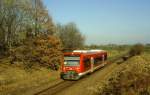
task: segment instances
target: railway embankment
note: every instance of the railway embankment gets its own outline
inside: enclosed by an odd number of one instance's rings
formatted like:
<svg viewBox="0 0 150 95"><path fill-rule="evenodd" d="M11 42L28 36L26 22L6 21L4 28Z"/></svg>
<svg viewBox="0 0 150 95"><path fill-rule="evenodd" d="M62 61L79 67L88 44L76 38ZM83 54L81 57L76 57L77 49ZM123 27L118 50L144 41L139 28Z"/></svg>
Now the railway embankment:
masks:
<svg viewBox="0 0 150 95"><path fill-rule="evenodd" d="M103 81L103 84L98 84L97 87L95 87L97 90L97 94L95 95L150 95L150 62L150 54L146 53L145 54L139 55L132 58L126 61L124 65L119 68L111 74L110 75L108 79Z"/></svg>

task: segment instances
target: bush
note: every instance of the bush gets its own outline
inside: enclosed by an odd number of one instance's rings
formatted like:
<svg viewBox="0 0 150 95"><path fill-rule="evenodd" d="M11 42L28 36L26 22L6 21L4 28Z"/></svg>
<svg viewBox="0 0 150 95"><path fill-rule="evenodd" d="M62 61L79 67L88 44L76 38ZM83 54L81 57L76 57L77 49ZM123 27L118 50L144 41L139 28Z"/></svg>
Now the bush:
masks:
<svg viewBox="0 0 150 95"><path fill-rule="evenodd" d="M56 37L52 36L41 35L33 39L29 39L24 42L24 45L21 46L14 49L13 49L11 54L12 58L11 62L12 64L16 61L20 61L24 63L28 68L30 68L36 63L37 63L42 66L47 66L51 68L52 69L57 70L58 68L58 66L61 62L62 55L61 50L61 44L60 42Z"/></svg>
<svg viewBox="0 0 150 95"><path fill-rule="evenodd" d="M137 44L135 45L130 49L129 54L131 56L140 55L144 50L144 45L140 44Z"/></svg>

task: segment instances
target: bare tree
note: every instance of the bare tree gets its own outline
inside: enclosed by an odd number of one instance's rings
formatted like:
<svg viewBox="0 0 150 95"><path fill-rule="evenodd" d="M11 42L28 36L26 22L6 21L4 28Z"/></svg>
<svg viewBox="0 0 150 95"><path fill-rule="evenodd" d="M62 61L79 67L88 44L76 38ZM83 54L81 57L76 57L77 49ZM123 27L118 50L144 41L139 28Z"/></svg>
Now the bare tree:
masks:
<svg viewBox="0 0 150 95"><path fill-rule="evenodd" d="M15 45L19 43L28 36L25 35L28 34L29 34L33 36L36 36L41 33L46 33L53 34L54 30L54 26L52 22L52 20L43 4L42 0L0 0L0 47L5 48L8 50L12 48Z"/></svg>
<svg viewBox="0 0 150 95"><path fill-rule="evenodd" d="M67 25L63 25L59 24L57 26L57 34L61 40L64 48L80 48L84 46L85 37L83 36L77 27L75 23L68 23Z"/></svg>

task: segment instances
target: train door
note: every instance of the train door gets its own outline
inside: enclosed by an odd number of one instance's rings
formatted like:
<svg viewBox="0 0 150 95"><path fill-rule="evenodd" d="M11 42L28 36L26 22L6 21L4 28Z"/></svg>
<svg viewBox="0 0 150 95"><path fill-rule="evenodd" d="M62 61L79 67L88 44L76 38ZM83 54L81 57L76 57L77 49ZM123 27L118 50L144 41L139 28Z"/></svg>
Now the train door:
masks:
<svg viewBox="0 0 150 95"><path fill-rule="evenodd" d="M95 71L94 70L94 58L92 57L90 58L91 68L91 72Z"/></svg>
<svg viewBox="0 0 150 95"><path fill-rule="evenodd" d="M102 55L102 60L103 66L107 64L106 59L107 61L107 55L102 54L104 55Z"/></svg>

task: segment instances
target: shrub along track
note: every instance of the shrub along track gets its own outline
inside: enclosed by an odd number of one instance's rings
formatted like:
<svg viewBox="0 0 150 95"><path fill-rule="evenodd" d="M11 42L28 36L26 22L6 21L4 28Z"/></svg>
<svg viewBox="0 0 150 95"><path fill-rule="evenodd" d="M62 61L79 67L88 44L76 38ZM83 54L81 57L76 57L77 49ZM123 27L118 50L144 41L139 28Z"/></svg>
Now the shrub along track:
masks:
<svg viewBox="0 0 150 95"><path fill-rule="evenodd" d="M90 75L87 75L80 79L81 80L75 81L62 81L59 83L43 90L36 93L33 95L53 95L57 94L60 95L58 94L63 95L68 95L72 94L73 95L72 93L68 94L68 93L59 94L64 90L65 90L70 87L77 83L78 83L82 82L91 77L93 77L97 74L95 73L100 73L100 72L104 73L100 76L103 77L108 76L108 74L110 74L115 68L119 68L117 67L121 65L119 65L115 64L115 66L111 66L114 64L111 64L118 61L120 63L124 63L122 62L126 61L127 58L131 58L126 56L128 55L125 54L120 56L109 58L111 59L108 59L107 63L109 64L105 65L105 67L98 70L94 72ZM107 69L107 67L109 69L111 70L108 70ZM124 61L124 57L126 57L125 59ZM104 70L106 70L108 71L105 71ZM104 71L105 72L101 72L103 71ZM85 90L84 92L86 92Z"/></svg>

